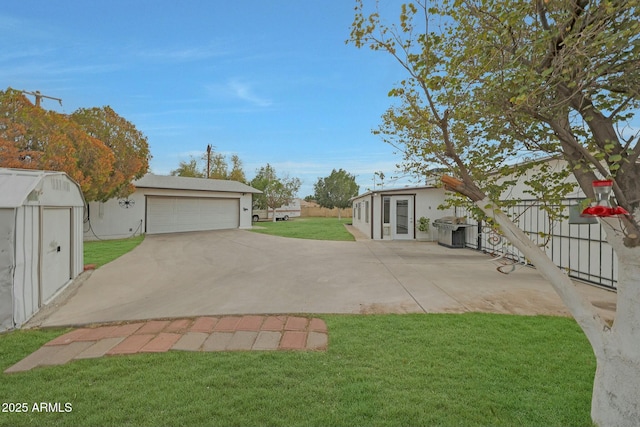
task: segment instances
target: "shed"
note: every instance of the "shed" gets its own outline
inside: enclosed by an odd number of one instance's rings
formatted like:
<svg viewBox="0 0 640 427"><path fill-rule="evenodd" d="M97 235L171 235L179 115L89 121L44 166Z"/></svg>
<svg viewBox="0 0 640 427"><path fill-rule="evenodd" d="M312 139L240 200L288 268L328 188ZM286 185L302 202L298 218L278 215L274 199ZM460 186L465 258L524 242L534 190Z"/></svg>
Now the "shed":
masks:
<svg viewBox="0 0 640 427"><path fill-rule="evenodd" d="M19 327L83 271L83 232L84 198L79 186L63 172L38 171L0 168L0 331Z"/></svg>
<svg viewBox="0 0 640 427"><path fill-rule="evenodd" d="M147 174L133 183L136 188L134 193L125 198L113 199L103 202L91 202L88 206L88 221L84 231L86 240L123 238L142 233L152 234L245 228L252 228L252 195L262 192L238 181Z"/></svg>
<svg viewBox="0 0 640 427"><path fill-rule="evenodd" d="M393 189L382 189L375 191L370 191L352 198L353 213L352 211L353 226L369 238L377 240L419 240L430 241L435 239L437 230L420 231L419 226L421 219L429 225L434 219L447 215L452 215L451 210L441 210L437 208L445 202L445 189L429 186L418 186Z"/></svg>

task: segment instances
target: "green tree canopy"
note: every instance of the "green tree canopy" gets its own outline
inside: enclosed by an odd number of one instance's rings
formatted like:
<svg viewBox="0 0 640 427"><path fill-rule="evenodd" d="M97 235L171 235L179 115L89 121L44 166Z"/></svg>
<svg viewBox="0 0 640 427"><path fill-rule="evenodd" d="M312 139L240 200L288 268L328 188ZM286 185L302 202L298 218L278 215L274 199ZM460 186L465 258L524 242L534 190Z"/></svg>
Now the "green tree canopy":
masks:
<svg viewBox="0 0 640 427"><path fill-rule="evenodd" d="M262 194L255 195L253 200L255 209L271 209L273 212L273 221L276 220L275 210L280 207L291 203L294 199L301 185L301 181L297 178L282 177L278 177L274 168L269 164L257 170L256 175L250 183L251 186L263 192Z"/></svg>
<svg viewBox="0 0 640 427"><path fill-rule="evenodd" d="M191 155L189 161L181 161L177 169L170 171L171 175L178 176L204 178L208 177L212 179L231 180L246 183L246 179L242 166L242 162L238 155L235 154L231 155L232 168L230 171L228 163L224 154L212 151L209 153L205 152L198 160ZM207 165L208 163L209 171L207 171Z"/></svg>
<svg viewBox="0 0 640 427"><path fill-rule="evenodd" d="M359 187L356 183L355 176L350 174L342 169L337 170L333 169L330 175L324 178L319 178L314 185L314 195L315 199L320 206L332 209L336 207L340 210L350 206L350 199L358 194Z"/></svg>
<svg viewBox="0 0 640 427"><path fill-rule="evenodd" d="M205 174L198 165L198 161L192 155L189 161L180 161L178 168L169 172L173 176L190 177L199 178L204 178Z"/></svg>
<svg viewBox="0 0 640 427"><path fill-rule="evenodd" d="M247 182L245 174L242 166L242 162L238 155L234 154L231 156L232 168L228 175L228 179L240 182L245 183Z"/></svg>

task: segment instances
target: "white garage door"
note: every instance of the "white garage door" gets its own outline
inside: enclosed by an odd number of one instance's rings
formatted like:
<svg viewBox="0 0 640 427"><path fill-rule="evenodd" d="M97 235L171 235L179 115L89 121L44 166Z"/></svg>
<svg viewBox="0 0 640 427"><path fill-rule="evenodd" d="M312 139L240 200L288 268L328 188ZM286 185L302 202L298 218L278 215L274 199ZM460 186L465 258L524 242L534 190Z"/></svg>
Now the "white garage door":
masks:
<svg viewBox="0 0 640 427"><path fill-rule="evenodd" d="M239 228L239 199L200 198L148 196L147 201L147 233L152 234L191 231Z"/></svg>

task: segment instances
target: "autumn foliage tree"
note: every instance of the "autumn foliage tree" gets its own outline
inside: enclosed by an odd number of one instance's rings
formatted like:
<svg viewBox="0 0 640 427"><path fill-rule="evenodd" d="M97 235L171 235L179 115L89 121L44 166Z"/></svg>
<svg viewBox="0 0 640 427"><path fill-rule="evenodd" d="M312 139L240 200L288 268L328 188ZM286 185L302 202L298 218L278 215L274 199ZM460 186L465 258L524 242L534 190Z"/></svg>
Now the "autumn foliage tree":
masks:
<svg viewBox="0 0 640 427"><path fill-rule="evenodd" d="M119 115L109 105L101 108L80 108L69 117L71 121L78 124L88 135L101 141L114 155L114 164L107 184L111 191L106 198L110 198L114 196L125 196L133 192L134 188L131 181L142 177L149 169L150 152L146 136L131 123Z"/></svg>
<svg viewBox="0 0 640 427"><path fill-rule="evenodd" d="M103 119L95 119L83 109L69 116L35 107L21 92L10 89L0 92L0 167L4 167L64 171L80 185L87 201L106 200L116 196L123 196L132 191L131 180L141 177L148 169L149 151L146 139L133 125L117 115L108 107L94 110L107 112L103 115L95 114Z"/></svg>

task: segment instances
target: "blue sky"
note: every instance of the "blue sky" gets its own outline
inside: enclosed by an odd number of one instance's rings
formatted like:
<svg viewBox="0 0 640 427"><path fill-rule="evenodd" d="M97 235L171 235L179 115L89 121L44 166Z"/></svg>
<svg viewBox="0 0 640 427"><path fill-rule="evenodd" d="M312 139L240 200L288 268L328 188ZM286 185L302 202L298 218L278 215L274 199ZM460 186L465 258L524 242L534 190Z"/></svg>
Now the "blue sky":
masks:
<svg viewBox="0 0 640 427"><path fill-rule="evenodd" d="M194 1L140 0L79 1L3 0L0 12L0 87L36 91L64 100L62 108L53 100L43 100L44 108L71 114L76 108L108 105L147 135L152 153L151 172L166 175L191 155L199 156L210 143L222 154L236 154L242 159L247 177L252 179L256 169L270 162L278 173L302 179L300 197L313 193L313 183L340 167L356 176L361 192L373 187L373 173L380 170L387 176L385 187L400 187L411 183L408 178L388 179L402 175L395 170L402 157L370 132L382 121L380 117L392 103L386 93L406 75L389 55L345 44L354 12L353 0ZM397 1L383 4L387 16L397 16Z"/></svg>

